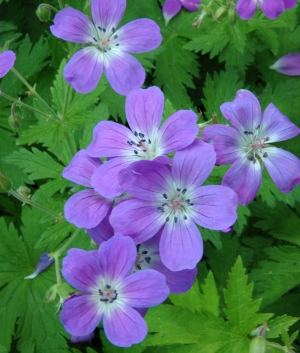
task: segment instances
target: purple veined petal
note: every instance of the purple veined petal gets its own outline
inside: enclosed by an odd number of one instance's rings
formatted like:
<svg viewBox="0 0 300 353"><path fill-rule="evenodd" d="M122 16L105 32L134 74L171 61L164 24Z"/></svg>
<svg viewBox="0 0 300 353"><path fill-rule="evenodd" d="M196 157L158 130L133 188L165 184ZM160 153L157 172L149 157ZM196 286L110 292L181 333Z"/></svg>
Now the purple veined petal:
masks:
<svg viewBox="0 0 300 353"><path fill-rule="evenodd" d="M204 186L199 188L194 192L193 201L194 202L192 219L198 224L206 228L216 230L223 230L233 225L237 219L237 215L236 211L238 206L238 198L235 192L228 187L211 185L209 186Z"/></svg>
<svg viewBox="0 0 300 353"><path fill-rule="evenodd" d="M1 78L6 75L13 66L16 59L16 56L14 52L10 50L7 50L0 54L0 78Z"/></svg>
<svg viewBox="0 0 300 353"><path fill-rule="evenodd" d="M133 308L127 305L125 305L115 309L110 315L105 315L103 319L104 330L107 337L110 342L117 346L122 347L129 347L133 344L137 344L144 340L147 334L147 326L144 320L138 312Z"/></svg>
<svg viewBox="0 0 300 353"><path fill-rule="evenodd" d="M63 75L67 83L73 87L77 92L82 93L88 93L95 89L99 81L102 74L103 66L103 56L101 52L94 47L90 46L79 50L71 59L67 64L64 69Z"/></svg>
<svg viewBox="0 0 300 353"><path fill-rule="evenodd" d="M156 234L162 226L165 220L162 217L162 213L158 211L156 206L151 206L148 201L139 200L135 199L125 201L113 208L112 213L110 217L110 222L116 232L126 235L130 236L134 240L135 244L139 244L147 240Z"/></svg>
<svg viewBox="0 0 300 353"><path fill-rule="evenodd" d="M262 172L260 164L256 159L256 162L251 161L246 157L241 157L237 159L225 174L222 181L222 185L230 188L234 190L238 196L240 205L245 206L251 202L256 196L262 181Z"/></svg>
<svg viewBox="0 0 300 353"><path fill-rule="evenodd" d="M285 75L292 76L299 76L300 74L300 53L292 53L284 56L277 60L270 68L271 69L275 70L280 73Z"/></svg>
<svg viewBox="0 0 300 353"><path fill-rule="evenodd" d="M125 107L126 111L126 115L128 123L133 132L137 132L139 134L144 134L139 137L147 139L152 137L152 131L158 131L162 118L164 107L164 96L161 90L157 87L154 86L147 89L141 89L139 88L131 91L128 95L126 99L126 103Z"/></svg>
<svg viewBox="0 0 300 353"><path fill-rule="evenodd" d="M87 342L88 342L94 338L94 332L93 332L89 334L84 336L74 336L72 335L70 340L72 343Z"/></svg>
<svg viewBox="0 0 300 353"><path fill-rule="evenodd" d="M91 5L92 15L94 22L96 26L101 28L101 30L105 30L105 32L113 32L113 28L116 28L120 22L123 16L126 6L126 0L113 0L115 1L107 0L92 0Z"/></svg>
<svg viewBox="0 0 300 353"><path fill-rule="evenodd" d="M291 153L280 148L270 147L263 150L267 155L267 157L263 159L265 166L274 182L280 191L284 193L290 193L294 187L300 184L300 162L298 158Z"/></svg>
<svg viewBox="0 0 300 353"><path fill-rule="evenodd" d="M176 222L170 221L166 223L163 229L160 242L160 254L163 264L172 271L179 271L187 269L194 269L199 261L201 260L203 253L203 241L200 232L194 222L189 217L186 221L181 218Z"/></svg>
<svg viewBox="0 0 300 353"><path fill-rule="evenodd" d="M285 8L288 9L295 7L297 3L297 0L283 0Z"/></svg>
<svg viewBox="0 0 300 353"><path fill-rule="evenodd" d="M233 231L234 230L233 226L231 226L225 229L219 230L224 233L229 233Z"/></svg>
<svg viewBox="0 0 300 353"><path fill-rule="evenodd" d="M167 165L167 167L171 167L168 165L172 163L172 158L170 158L166 156L159 156L155 158L152 161Z"/></svg>
<svg viewBox="0 0 300 353"><path fill-rule="evenodd" d="M94 173L91 180L91 183L94 189L103 196L107 198L112 198L121 195L124 191L123 187L119 184L119 180L118 176L120 171L121 171L130 165L130 161L120 157L116 157L108 161L98 168Z"/></svg>
<svg viewBox="0 0 300 353"><path fill-rule="evenodd" d="M131 53L141 53L153 50L157 48L162 42L162 37L160 33L160 28L154 21L149 19L144 18L142 19L138 19L130 22L121 27L116 33L120 45L124 51Z"/></svg>
<svg viewBox="0 0 300 353"><path fill-rule="evenodd" d="M54 18L54 25L50 26L50 29L53 35L61 39L72 42L86 44L93 41L93 37L97 37L97 31L94 25L91 21L86 15L79 11L75 9L71 8L67 8L58 12Z"/></svg>
<svg viewBox="0 0 300 353"><path fill-rule="evenodd" d="M79 150L74 156L67 167L64 168L62 175L65 179L71 180L73 182L87 187L91 187L91 179L92 175L97 168L104 163L98 158L92 158L87 155L86 150Z"/></svg>
<svg viewBox="0 0 300 353"><path fill-rule="evenodd" d="M284 12L285 8L285 6L283 0L259 0L260 4L260 6L265 15L270 19L277 19L278 16Z"/></svg>
<svg viewBox="0 0 300 353"><path fill-rule="evenodd" d="M60 319L63 325L67 332L74 336L84 336L89 335L93 332L100 322L104 313L101 310L101 306L93 299L91 295L79 295L81 296L76 296L68 300L64 303L63 308L60 314Z"/></svg>
<svg viewBox="0 0 300 353"><path fill-rule="evenodd" d="M181 3L183 7L189 11L194 12L199 10L199 6L201 3L201 1L199 0L180 0Z"/></svg>
<svg viewBox="0 0 300 353"><path fill-rule="evenodd" d="M134 137L133 133L126 127L120 124L114 122L108 121L100 121L96 126L93 131L93 139L91 143L87 148L87 154L92 157L113 157L122 156L126 154L133 154L133 148L129 145L127 141L131 141Z"/></svg>
<svg viewBox="0 0 300 353"><path fill-rule="evenodd" d="M119 175L119 179L120 183L125 190L130 194L135 197L139 199L150 201L164 201L164 194L168 192L172 185L170 184L171 174L169 169L163 164L152 161L141 160L137 162L132 163L127 169L122 171Z"/></svg>
<svg viewBox="0 0 300 353"><path fill-rule="evenodd" d="M168 26L169 21L175 16L177 15L182 7L182 5L180 1L178 0L166 0L163 6L162 10L166 26L167 24Z"/></svg>
<svg viewBox="0 0 300 353"><path fill-rule="evenodd" d="M243 133L245 132L251 132L255 131L261 122L261 109L260 104L256 97L250 91L242 89L238 91L234 100L230 102L227 102L221 105L220 109L225 118L232 124L230 125Z"/></svg>
<svg viewBox="0 0 300 353"><path fill-rule="evenodd" d="M111 201L105 199L93 190L84 190L75 194L68 199L65 205L64 210L64 214L67 221L74 224L79 228L85 228L87 229L96 227L104 218L108 212L111 206Z"/></svg>
<svg viewBox="0 0 300 353"><path fill-rule="evenodd" d="M193 111L189 110L180 110L175 113L166 120L162 126L160 130L161 136L161 146L164 154L170 153L184 148L190 145L194 140L197 136L199 130L196 124L197 120L197 115Z"/></svg>
<svg viewBox="0 0 300 353"><path fill-rule="evenodd" d="M269 137L268 143L283 141L294 137L298 135L300 131L300 129L294 124L283 114L280 111L276 106L270 103L264 112L261 124L260 133L259 131L260 136L265 138Z"/></svg>
<svg viewBox="0 0 300 353"><path fill-rule="evenodd" d="M46 252L42 254L41 254L40 258L39 258L37 266L35 270L31 275L24 277L24 279L31 279L35 278L42 272L50 266L55 261L54 258L49 257L50 252Z"/></svg>
<svg viewBox="0 0 300 353"><path fill-rule="evenodd" d="M146 307L147 308L161 304L165 300L166 300L170 292L170 291L166 283L166 277L162 274L157 271L150 269L139 271L125 278L122 284L122 288L120 290L124 299L128 305L135 308L142 307Z"/></svg>
<svg viewBox="0 0 300 353"><path fill-rule="evenodd" d="M199 139L195 139L195 141L189 146L182 150L177 152L174 157L172 168L172 175L173 179L177 181L181 187L188 188L192 187L193 188L199 187L207 178L211 172L215 164L216 160L216 154L212 145L205 142Z"/></svg>
<svg viewBox="0 0 300 353"><path fill-rule="evenodd" d="M237 13L241 19L246 20L248 20L252 18L255 13L257 9L257 1L255 0L238 0L236 8Z"/></svg>
<svg viewBox="0 0 300 353"><path fill-rule="evenodd" d="M143 317L145 317L146 314L148 310L148 308L133 308Z"/></svg>
<svg viewBox="0 0 300 353"><path fill-rule="evenodd" d="M138 60L129 54L118 49L113 49L106 53L105 52L104 70L108 80L112 87L118 94L126 96L132 89L138 88L142 86L146 78L146 74L144 69Z"/></svg>
<svg viewBox="0 0 300 353"><path fill-rule="evenodd" d="M230 164L234 162L241 154L241 150L239 146L241 145L241 134L235 129L231 127L218 124L208 126L203 130L202 137L204 141L213 145L215 151L217 156L216 163L217 165Z"/></svg>
<svg viewBox="0 0 300 353"><path fill-rule="evenodd" d="M102 242L106 241L111 238L114 234L114 231L109 221L109 219L111 212L109 212L104 218L102 222L97 226L94 228L88 229L86 230L88 234L93 240L96 244L100 245Z"/></svg>
<svg viewBox="0 0 300 353"><path fill-rule="evenodd" d="M130 274L135 262L136 258L136 248L133 241L130 237L126 237L120 234L115 234L112 238L105 242L100 245L98 253L98 257L100 272L103 273L109 282L122 280Z"/></svg>
<svg viewBox="0 0 300 353"><path fill-rule="evenodd" d="M86 251L81 249L77 249L73 248L73 249L68 250L67 255L63 260L62 265L62 273L65 279L75 288L83 292L91 294L94 288L98 288L97 284L100 272L99 273L98 256L98 251Z"/></svg>

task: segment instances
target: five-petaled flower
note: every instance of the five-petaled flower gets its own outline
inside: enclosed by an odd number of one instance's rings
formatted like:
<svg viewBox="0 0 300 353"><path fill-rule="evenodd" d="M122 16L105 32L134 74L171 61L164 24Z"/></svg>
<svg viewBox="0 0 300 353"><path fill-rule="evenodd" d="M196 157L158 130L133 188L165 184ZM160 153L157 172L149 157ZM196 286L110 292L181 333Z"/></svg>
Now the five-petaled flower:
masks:
<svg viewBox="0 0 300 353"><path fill-rule="evenodd" d="M120 173L120 181L125 190L137 199L126 200L114 208L110 217L110 221L115 231L132 237L137 245L151 238L162 228L159 250L162 262L167 268L173 271L178 271L186 269L193 269L201 258L203 253L203 243L200 232L195 223L207 228L215 230L226 229L234 223L237 217L236 210L238 203L237 195L229 188L222 186L201 186L213 169L216 159L216 155L212 146L197 138L190 146L177 152L174 157L171 169L167 166L153 161L141 161L133 163L125 170Z"/></svg>
<svg viewBox="0 0 300 353"><path fill-rule="evenodd" d="M64 77L68 84L72 85L75 90L81 93L86 93L91 92L99 82L103 69L113 89L118 93L122 95L127 95L132 89L141 87L145 79L145 72L138 60L128 53L140 53L149 51L155 49L160 45L162 38L158 25L153 21L149 19L138 19L131 22L118 29L116 29L123 16L126 5L126 0L92 0L91 7L93 19L94 23L83 13L75 9L69 8L61 10L54 18L54 24L50 28L52 34L59 38L69 41L83 44L84 48L82 49L73 56L64 69Z"/></svg>
<svg viewBox="0 0 300 353"><path fill-rule="evenodd" d="M179 14L178 13L181 9L183 7L189 11L193 12L199 10L199 5L202 3L201 0L166 0L164 4L162 9L165 22L167 26L169 22L175 15Z"/></svg>
<svg viewBox="0 0 300 353"><path fill-rule="evenodd" d="M7 74L9 70L13 67L16 57L15 53L14 52L10 50L7 50L0 54L0 78L1 78Z"/></svg>
<svg viewBox="0 0 300 353"><path fill-rule="evenodd" d="M220 108L222 113L227 120L230 126L226 126L218 124L206 127L203 132L203 139L213 145L217 154L217 159L216 163L220 165L234 163L223 177L222 184L231 188L238 194L240 204L246 205L254 199L259 189L262 179L262 166L264 164L275 184L284 193L289 193L294 187L300 183L300 162L298 158L289 152L283 150L270 145L272 143L286 140L299 135L300 129L295 125L271 103L262 114L260 105L257 99L250 91L244 90L239 90L236 95L233 101L222 104Z"/></svg>
<svg viewBox="0 0 300 353"><path fill-rule="evenodd" d="M167 119L160 128L164 106L164 97L162 91L157 87L151 87L147 89L137 89L130 92L126 99L126 111L127 121L131 130L120 124L109 121L101 121L95 128L93 134L93 140L87 149L87 153L92 157L107 157L111 158L95 171L91 179L91 184L96 191L105 197L109 198L121 195L124 191L123 187L119 184L118 177L119 172L127 167L134 161L147 160L154 160L160 163L170 163L171 159L164 155L179 150L191 144L197 136L198 130L196 123L197 119L197 115L191 110L181 110L175 113Z"/></svg>
<svg viewBox="0 0 300 353"><path fill-rule="evenodd" d="M147 333L147 327L143 317L133 308L146 308L160 304L168 297L169 289L166 284L165 276L154 270L145 270L132 274L132 269L136 260L136 248L132 239L119 234L102 243L98 251L92 251L88 252L80 249L71 249L64 259L62 272L66 280L73 286L85 294L72 296L64 304L60 318L66 330L73 336L87 336L93 332L102 319L105 333L108 339L117 346L128 347L143 340Z"/></svg>

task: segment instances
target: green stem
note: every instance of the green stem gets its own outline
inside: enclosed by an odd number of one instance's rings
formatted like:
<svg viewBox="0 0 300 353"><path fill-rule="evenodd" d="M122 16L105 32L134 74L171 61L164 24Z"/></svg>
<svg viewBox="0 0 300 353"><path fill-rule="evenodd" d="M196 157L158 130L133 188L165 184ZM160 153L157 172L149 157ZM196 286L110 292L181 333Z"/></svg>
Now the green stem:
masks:
<svg viewBox="0 0 300 353"><path fill-rule="evenodd" d="M64 8L63 4L61 0L58 0L59 6L61 10Z"/></svg>
<svg viewBox="0 0 300 353"><path fill-rule="evenodd" d="M55 218L59 220L63 218L63 216L59 215L47 208L41 205L34 202L28 198L23 195L18 194L18 193L11 189L9 191L10 194L22 202L28 204L41 210L44 212L49 214Z"/></svg>
<svg viewBox="0 0 300 353"><path fill-rule="evenodd" d="M53 12L58 13L58 10L54 7L48 4L43 3L38 6L41 7L42 6L48 8L53 11Z"/></svg>
<svg viewBox="0 0 300 353"><path fill-rule="evenodd" d="M64 99L62 114L61 120L64 121L65 121L67 110L68 104L68 100L71 86L69 85L67 85L67 86Z"/></svg>
<svg viewBox="0 0 300 353"><path fill-rule="evenodd" d="M68 249L70 245L78 235L81 229L78 228L70 237L67 241L61 248L54 252L55 255L60 256L64 251Z"/></svg>
<svg viewBox="0 0 300 353"><path fill-rule="evenodd" d="M62 283L60 271L59 262L59 254L55 253L53 253L53 257L55 261L55 268L57 284L60 285Z"/></svg>
<svg viewBox="0 0 300 353"><path fill-rule="evenodd" d="M47 103L35 90L25 79L13 66L11 69L11 70L23 83L30 91L33 95L34 94L39 101L50 110L53 115L59 119L56 113L55 112Z"/></svg>

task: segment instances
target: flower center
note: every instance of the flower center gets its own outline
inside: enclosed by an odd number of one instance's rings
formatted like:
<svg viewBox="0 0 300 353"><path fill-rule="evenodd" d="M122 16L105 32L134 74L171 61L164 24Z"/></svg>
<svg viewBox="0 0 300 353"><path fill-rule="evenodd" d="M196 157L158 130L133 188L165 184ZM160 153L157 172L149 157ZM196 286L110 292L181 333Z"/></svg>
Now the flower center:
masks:
<svg viewBox="0 0 300 353"><path fill-rule="evenodd" d="M140 132L134 131L135 140L133 140L127 141L127 144L132 147L134 155L131 157L134 157L134 160L138 160L143 159L151 160L155 158L159 155L159 150L158 150L156 141L152 141L153 137L146 137L144 133Z"/></svg>
<svg viewBox="0 0 300 353"><path fill-rule="evenodd" d="M265 158L268 157L268 153L263 151L263 149L268 147L270 146L266 143L268 142L270 138L268 137L259 137L259 130L260 126L258 126L255 132L249 131L244 131L245 138L246 140L246 144L244 148L246 151L247 158L254 163L256 163L257 159L257 157L261 158L261 156Z"/></svg>
<svg viewBox="0 0 300 353"><path fill-rule="evenodd" d="M116 300L118 295L116 290L112 289L110 285L106 284L103 288L98 290L100 297L100 301L106 303L112 303Z"/></svg>
<svg viewBox="0 0 300 353"><path fill-rule="evenodd" d="M98 26L97 28L97 32L98 38L94 37L93 38L93 42L90 42L91 45L96 46L98 50L104 53L110 50L115 47L119 46L119 44L117 41L118 35L113 33L116 31L114 27L110 32L107 32L105 28Z"/></svg>
<svg viewBox="0 0 300 353"><path fill-rule="evenodd" d="M147 250L140 249L140 244L136 246L137 250L137 255L135 265L135 271L140 270L142 270L142 266L148 264L149 266L151 259Z"/></svg>

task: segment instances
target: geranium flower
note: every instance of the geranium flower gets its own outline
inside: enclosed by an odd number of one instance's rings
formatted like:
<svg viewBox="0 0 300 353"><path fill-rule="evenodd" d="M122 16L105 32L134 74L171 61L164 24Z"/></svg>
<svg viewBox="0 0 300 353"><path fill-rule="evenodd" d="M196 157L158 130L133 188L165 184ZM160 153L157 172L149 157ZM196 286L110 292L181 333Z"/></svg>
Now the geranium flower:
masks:
<svg viewBox="0 0 300 353"><path fill-rule="evenodd" d="M299 76L300 74L300 53L292 53L284 56L277 60L270 68L271 69L275 70L280 73L290 76Z"/></svg>
<svg viewBox="0 0 300 353"><path fill-rule="evenodd" d="M49 257L50 252L44 252L46 253L42 253L38 261L38 263L34 272L30 275L25 277L24 279L32 279L36 278L39 274L49 267L54 261L54 258Z"/></svg>
<svg viewBox="0 0 300 353"><path fill-rule="evenodd" d="M127 121L131 130L124 126L115 122L105 121L99 122L95 128L93 134L93 140L87 149L87 153L92 157L116 157L109 160L97 169L93 175L91 181L93 188L103 196L109 198L120 195L124 190L119 183L118 176L119 172L130 165L133 161L148 160L154 160L161 163L168 163L172 160L164 155L181 149L192 143L197 136L198 130L196 123L197 119L197 115L191 110L181 110L175 113L165 121L160 128L164 106L164 95L158 87L151 87L147 89L137 89L130 92L126 99L126 111Z"/></svg>
<svg viewBox="0 0 300 353"><path fill-rule="evenodd" d="M255 13L257 9L257 5L259 4L264 14L270 19L275 19L281 14L285 11L285 9L294 7L297 4L297 0L238 0L236 8L238 14L243 20L247 20L252 18Z"/></svg>
<svg viewBox="0 0 300 353"><path fill-rule="evenodd" d="M172 271L178 271L186 269L194 269L203 254L203 242L197 224L210 229L219 230L226 229L234 223L237 217L236 210L238 204L237 195L229 188L222 186L201 186L214 167L216 159L216 155L212 146L200 140L196 139L190 146L176 153L171 168L160 163L152 161L143 161L132 163L130 167L120 173L120 183L135 199L125 201L113 209L110 220L115 232L120 232L133 238L137 245L151 238L163 227L159 248L160 257L164 265Z"/></svg>
<svg viewBox="0 0 300 353"><path fill-rule="evenodd" d="M227 120L230 126L226 126L217 124L206 127L203 132L203 139L213 145L217 154L217 159L216 163L220 165L233 163L222 179L222 185L232 188L238 195L240 204L246 205L252 201L256 196L260 186L262 178L262 168L264 164L271 177L281 192L285 193L289 193L294 187L300 183L300 162L298 158L289 152L283 150L270 145L272 143L287 140L299 134L299 128L295 125L271 103L262 114L260 105L257 99L250 91L244 90L239 90L236 95L233 101L222 104L220 108L222 113Z"/></svg>
<svg viewBox="0 0 300 353"><path fill-rule="evenodd" d="M66 330L73 336L86 336L93 332L102 319L105 333L108 339L115 345L123 347L128 347L143 340L147 333L147 327L143 317L132 307L145 308L161 304L167 297L170 291L165 282L165 276L155 270L146 270L131 274L136 258L136 248L132 239L121 235L116 235L112 238L101 244L98 251L86 251L79 249L70 249L63 261L62 273L66 280L73 286L85 294L72 297L66 301L61 312L60 318Z"/></svg>
<svg viewBox="0 0 300 353"><path fill-rule="evenodd" d="M9 50L7 50L0 54L0 78L1 78L7 74L9 70L13 67L16 57L15 53L13 51Z"/></svg>
<svg viewBox="0 0 300 353"><path fill-rule="evenodd" d="M77 92L84 93L91 92L99 82L103 69L113 89L118 93L122 95L127 95L132 89L141 87L145 79L145 72L139 61L127 53L138 53L150 51L158 47L162 40L159 27L155 22L149 19L138 19L131 22L118 29L116 29L123 16L126 5L126 0L92 0L91 7L93 19L94 23L83 13L75 9L69 8L61 10L54 18L54 24L50 28L53 35L59 38L69 41L84 44L85 47L75 54L68 63L64 70L64 77L68 84L72 85Z"/></svg>
<svg viewBox="0 0 300 353"><path fill-rule="evenodd" d="M193 12L199 10L199 5L202 3L201 0L166 0L164 4L162 9L165 22L167 26L169 22L175 15L179 14L178 13L181 9L183 7L189 11Z"/></svg>

